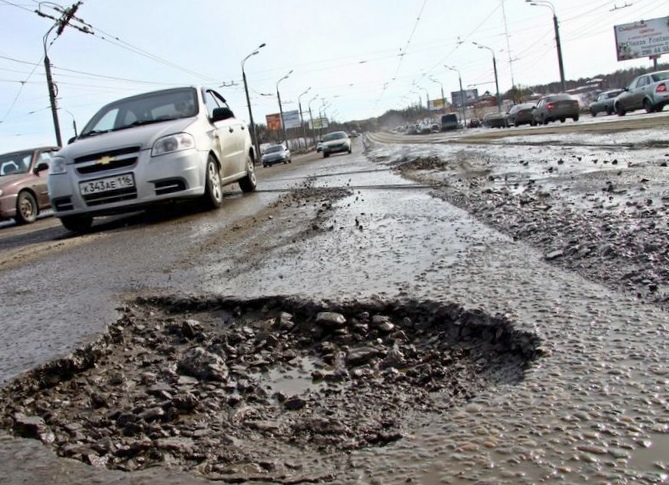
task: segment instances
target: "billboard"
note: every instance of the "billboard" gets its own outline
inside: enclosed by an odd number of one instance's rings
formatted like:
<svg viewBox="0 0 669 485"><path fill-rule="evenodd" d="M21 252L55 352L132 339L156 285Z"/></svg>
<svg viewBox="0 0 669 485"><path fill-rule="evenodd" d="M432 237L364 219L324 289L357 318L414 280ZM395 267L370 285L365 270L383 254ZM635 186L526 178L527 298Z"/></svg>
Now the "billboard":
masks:
<svg viewBox="0 0 669 485"><path fill-rule="evenodd" d="M472 104L478 102L479 98L478 89L474 88L461 91L457 91L451 92L451 97L453 106L462 107L461 94L462 93L464 94L466 101L466 105Z"/></svg>
<svg viewBox="0 0 669 485"><path fill-rule="evenodd" d="M658 56L669 53L669 17L663 17L649 20L636 22L614 26L618 62L638 58Z"/></svg>
<svg viewBox="0 0 669 485"><path fill-rule="evenodd" d="M441 110L445 108L448 102L444 99L435 99L433 100L429 100L428 107L429 111L437 111Z"/></svg>
<svg viewBox="0 0 669 485"><path fill-rule="evenodd" d="M316 129L323 129L328 127L328 122L327 118L317 118L313 120L313 124L311 121L309 128L313 130Z"/></svg>
<svg viewBox="0 0 669 485"><path fill-rule="evenodd" d="M272 114L266 115L267 130L271 131L279 131L281 128L281 118L279 113L274 113L276 114Z"/></svg>
<svg viewBox="0 0 669 485"><path fill-rule="evenodd" d="M297 128L301 127L301 122L298 110L292 111L283 111L283 119L285 128L289 129L292 128Z"/></svg>

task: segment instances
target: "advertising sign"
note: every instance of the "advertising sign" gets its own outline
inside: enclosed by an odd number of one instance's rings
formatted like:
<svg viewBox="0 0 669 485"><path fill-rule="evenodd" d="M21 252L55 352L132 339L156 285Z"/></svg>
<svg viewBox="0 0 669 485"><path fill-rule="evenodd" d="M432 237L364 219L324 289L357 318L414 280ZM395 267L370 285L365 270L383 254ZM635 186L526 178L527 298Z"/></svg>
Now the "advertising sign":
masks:
<svg viewBox="0 0 669 485"><path fill-rule="evenodd" d="M614 26L614 30L616 42L617 56L618 61L628 60L638 58L658 56L669 53L669 17L663 17L649 20Z"/></svg>
<svg viewBox="0 0 669 485"><path fill-rule="evenodd" d="M274 113L276 114L272 114L266 115L267 130L271 131L277 131L281 130L281 118L279 113Z"/></svg>
<svg viewBox="0 0 669 485"><path fill-rule="evenodd" d="M328 123L327 118L317 118L313 120L313 123L310 123L310 129L314 130L315 129L324 129L328 127Z"/></svg>
<svg viewBox="0 0 669 485"><path fill-rule="evenodd" d="M301 127L301 123L299 113L299 111L296 110L292 111L283 111L284 122L284 126L288 129L293 128L297 128Z"/></svg>
<svg viewBox="0 0 669 485"><path fill-rule="evenodd" d="M452 104L458 107L462 107L461 94L463 92L466 99L466 104L472 104L478 102L479 98L478 89L469 89L461 91L455 91L451 93Z"/></svg>
<svg viewBox="0 0 669 485"><path fill-rule="evenodd" d="M443 109L447 103L446 100L440 99L435 99L433 100L429 100L429 102L428 107L430 111L438 111Z"/></svg>

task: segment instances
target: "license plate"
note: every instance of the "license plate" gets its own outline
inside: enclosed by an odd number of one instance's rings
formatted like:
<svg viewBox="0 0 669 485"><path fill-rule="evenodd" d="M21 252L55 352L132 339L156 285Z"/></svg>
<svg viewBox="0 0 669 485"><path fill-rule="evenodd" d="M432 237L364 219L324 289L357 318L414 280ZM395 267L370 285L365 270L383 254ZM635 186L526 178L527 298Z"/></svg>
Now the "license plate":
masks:
<svg viewBox="0 0 669 485"><path fill-rule="evenodd" d="M80 195L88 195L111 191L133 187L135 186L134 179L132 173L123 175L85 182L80 183Z"/></svg>

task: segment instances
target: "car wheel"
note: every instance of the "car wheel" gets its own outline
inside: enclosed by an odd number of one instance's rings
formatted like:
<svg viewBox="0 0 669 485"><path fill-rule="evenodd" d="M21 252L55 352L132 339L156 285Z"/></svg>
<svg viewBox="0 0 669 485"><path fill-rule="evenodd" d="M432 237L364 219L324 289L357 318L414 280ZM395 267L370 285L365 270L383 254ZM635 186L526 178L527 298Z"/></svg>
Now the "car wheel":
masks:
<svg viewBox="0 0 669 485"><path fill-rule="evenodd" d="M218 164L215 158L211 155L208 156L205 175L205 191L202 200L202 207L206 209L213 209L221 207L223 200L222 188Z"/></svg>
<svg viewBox="0 0 669 485"><path fill-rule="evenodd" d="M263 164L263 168L267 168L268 166L268 164Z"/></svg>
<svg viewBox="0 0 669 485"><path fill-rule="evenodd" d="M513 125L515 126L513 127L518 127L520 125L518 121L514 121Z"/></svg>
<svg viewBox="0 0 669 485"><path fill-rule="evenodd" d="M16 215L15 219L17 224L28 224L34 222L36 219L38 211L37 204L34 197L29 191L21 191L18 196L16 206Z"/></svg>
<svg viewBox="0 0 669 485"><path fill-rule="evenodd" d="M615 110L619 117L620 116L625 116L626 112L625 110L620 103L619 103L615 105Z"/></svg>
<svg viewBox="0 0 669 485"><path fill-rule="evenodd" d="M348 150L348 154L351 154L352 153L352 149L350 147Z"/></svg>
<svg viewBox="0 0 669 485"><path fill-rule="evenodd" d="M647 99L645 99L643 103L643 106L646 112L648 113L652 113L655 111L651 102Z"/></svg>
<svg viewBox="0 0 669 485"><path fill-rule="evenodd" d="M597 116L597 112L593 110L590 110L590 113L592 117L596 117Z"/></svg>
<svg viewBox="0 0 669 485"><path fill-rule="evenodd" d="M612 107L608 107L606 111L608 116L613 114L613 109Z"/></svg>
<svg viewBox="0 0 669 485"><path fill-rule="evenodd" d="M60 219L62 224L68 231L76 233L80 233L88 231L92 227L93 217L89 216L67 216Z"/></svg>
<svg viewBox="0 0 669 485"><path fill-rule="evenodd" d="M545 126L546 125L548 124L548 120L547 118L542 116L542 122Z"/></svg>
<svg viewBox="0 0 669 485"><path fill-rule="evenodd" d="M573 117L573 121L575 122L579 121L579 115L577 115Z"/></svg>
<svg viewBox="0 0 669 485"><path fill-rule="evenodd" d="M241 190L246 193L255 191L257 186L257 181L254 167L254 163L253 159L250 154L247 154L246 163L247 166L246 171L246 175L244 178L240 179L238 183Z"/></svg>
<svg viewBox="0 0 669 485"><path fill-rule="evenodd" d="M329 153L327 153L323 152L323 158L327 158L329 157Z"/></svg>
<svg viewBox="0 0 669 485"><path fill-rule="evenodd" d="M560 118L560 122L563 123L567 120L564 118Z"/></svg>

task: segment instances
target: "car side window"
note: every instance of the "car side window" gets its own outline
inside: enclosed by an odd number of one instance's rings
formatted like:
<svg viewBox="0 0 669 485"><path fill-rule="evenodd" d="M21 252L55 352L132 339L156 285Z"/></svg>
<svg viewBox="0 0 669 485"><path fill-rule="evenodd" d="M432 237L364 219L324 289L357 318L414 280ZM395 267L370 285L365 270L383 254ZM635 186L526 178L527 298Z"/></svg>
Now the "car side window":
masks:
<svg viewBox="0 0 669 485"><path fill-rule="evenodd" d="M48 165L50 165L53 155L53 153L49 151L45 152L42 152L39 157L38 164L41 163L45 163Z"/></svg>
<svg viewBox="0 0 669 485"><path fill-rule="evenodd" d="M204 95L204 100L207 111L209 118L213 117L213 110L217 108L221 107L218 101L212 94L210 91L207 91L203 93Z"/></svg>
<svg viewBox="0 0 669 485"><path fill-rule="evenodd" d="M645 86L649 84L649 79L647 76L643 76L645 77L640 78L637 87L641 87Z"/></svg>

